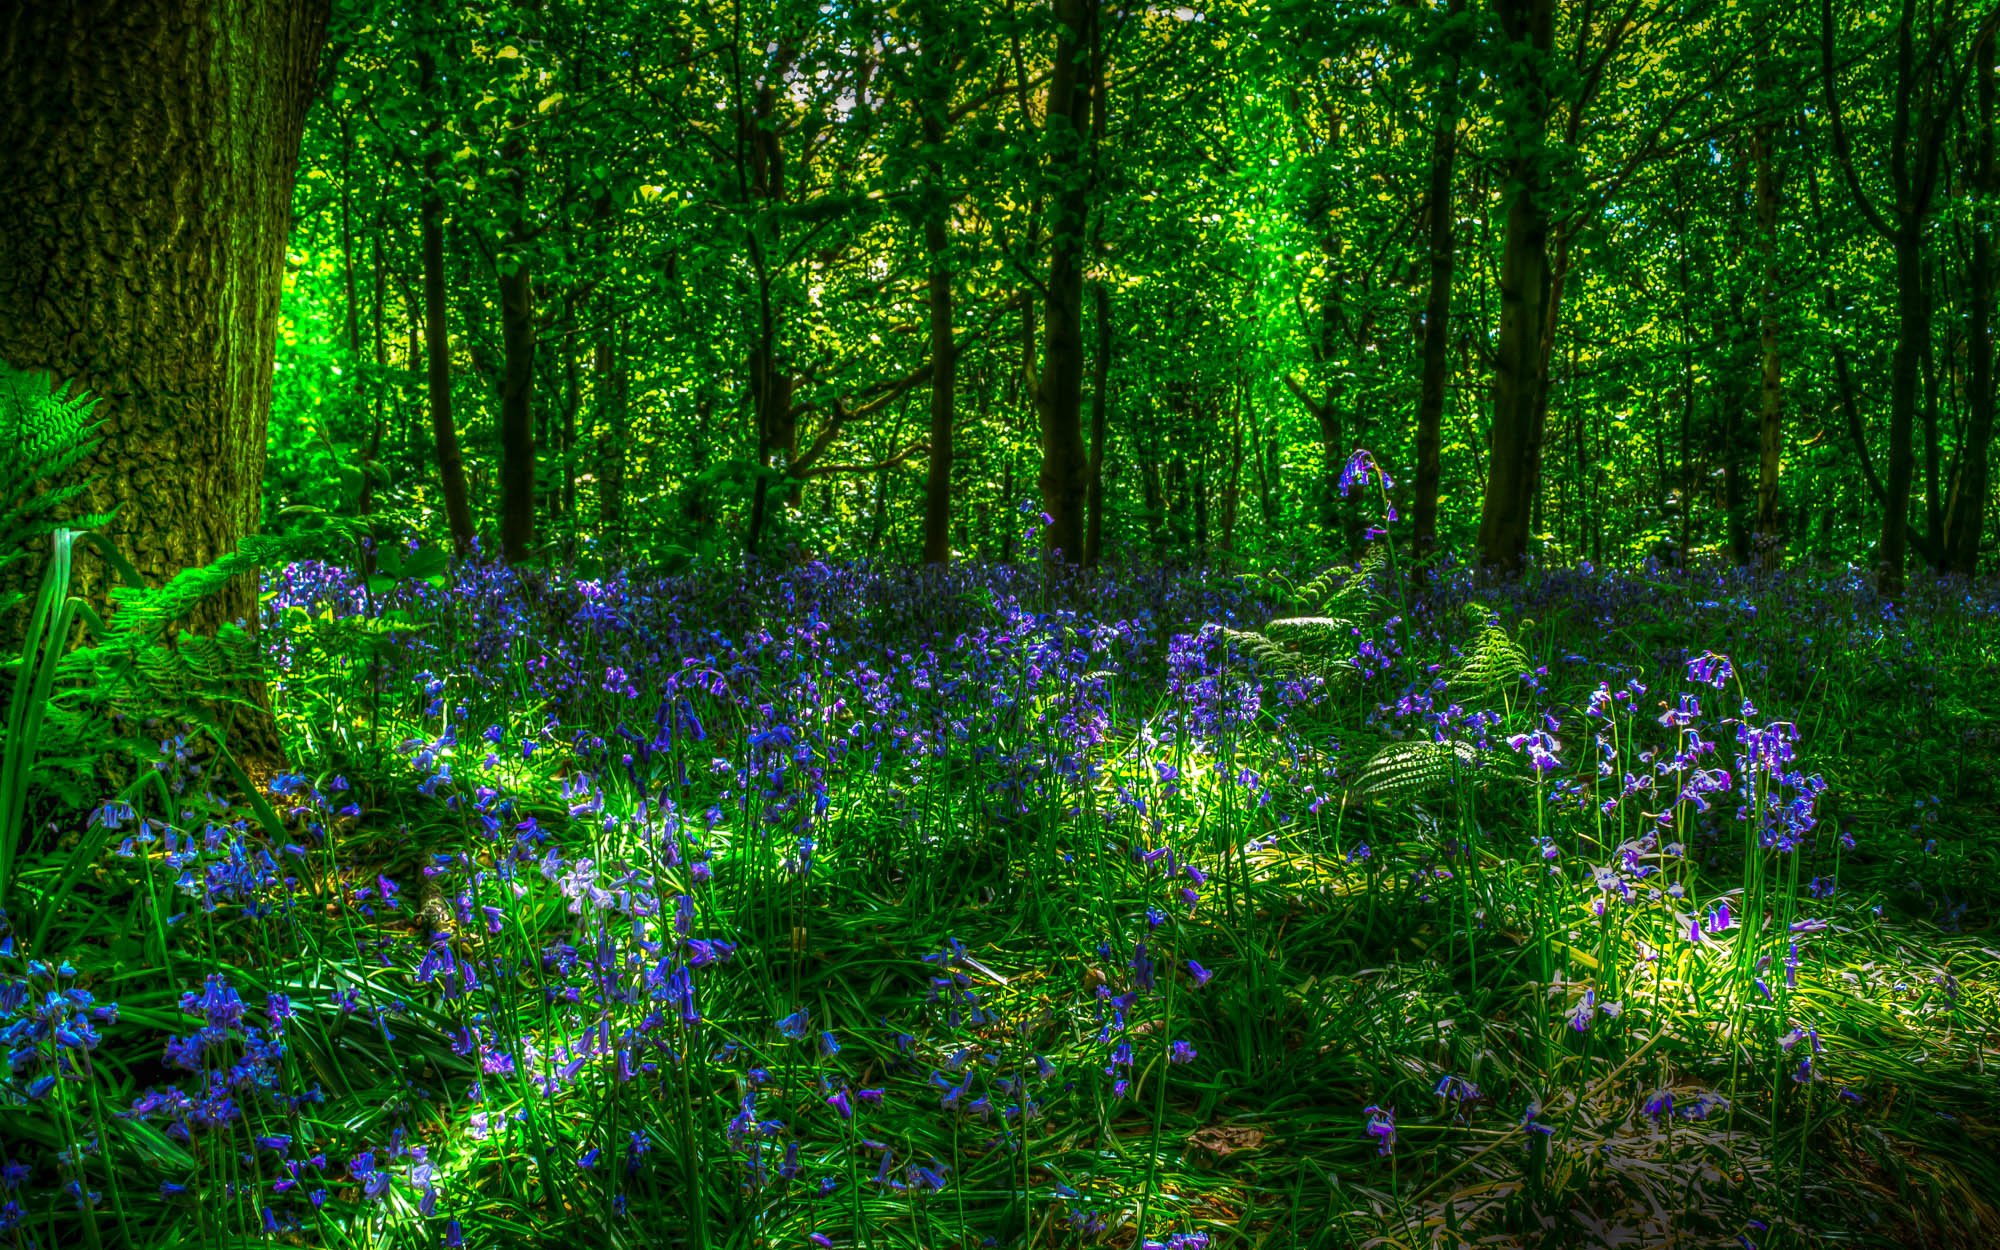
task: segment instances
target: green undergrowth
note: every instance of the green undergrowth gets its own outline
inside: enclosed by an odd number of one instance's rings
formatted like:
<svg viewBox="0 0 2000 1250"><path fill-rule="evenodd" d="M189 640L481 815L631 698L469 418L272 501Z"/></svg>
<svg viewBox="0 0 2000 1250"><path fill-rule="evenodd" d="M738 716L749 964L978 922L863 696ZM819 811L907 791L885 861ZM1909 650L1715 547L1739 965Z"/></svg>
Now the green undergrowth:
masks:
<svg viewBox="0 0 2000 1250"><path fill-rule="evenodd" d="M1096 613L994 570L952 586L827 569L728 583L519 582L493 569L380 578L299 565L271 586L267 632L291 766L261 778L282 830L207 795L201 762L168 737L153 797L95 812L107 851L42 950L13 945L14 1020L64 988L119 1007L91 1047L17 1046L0 1132L20 1166L14 1244L897 1246L1989 1245L2000 1234L1992 810L1995 616L1962 588L1893 615L1830 578L1704 585L1605 576L1497 594L1447 586L1410 602L1367 563L1311 585L1242 587L1197 609L1228 625L1177 636L1105 588ZM884 637L883 603L929 624Z"/></svg>

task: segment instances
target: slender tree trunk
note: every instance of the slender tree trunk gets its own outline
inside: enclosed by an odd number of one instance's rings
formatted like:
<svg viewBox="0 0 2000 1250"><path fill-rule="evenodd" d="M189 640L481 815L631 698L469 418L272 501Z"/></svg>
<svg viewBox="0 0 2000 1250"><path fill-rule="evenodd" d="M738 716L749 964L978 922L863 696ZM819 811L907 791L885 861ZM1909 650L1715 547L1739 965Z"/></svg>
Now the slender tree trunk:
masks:
<svg viewBox="0 0 2000 1250"><path fill-rule="evenodd" d="M373 387L371 432L367 450L362 459L363 482L357 502L357 516L369 518L374 511L374 496L386 420L380 379L387 369L387 350L384 329L384 308L386 297L386 277L379 220L371 236L372 304L371 308L374 358L378 381ZM374 574L376 567L376 527L371 524L369 545L363 556L363 573Z"/></svg>
<svg viewBox="0 0 2000 1250"><path fill-rule="evenodd" d="M691 478L686 488L684 516L692 534L698 541L704 537L712 520L709 495L701 477L709 466L713 439L713 421L715 402L712 394L705 394L697 405L695 431L691 449Z"/></svg>
<svg viewBox="0 0 2000 1250"><path fill-rule="evenodd" d="M950 562L950 486L954 447L956 355L952 339L952 274L949 266L947 230L940 214L926 225L927 246L932 256L929 280L930 355L932 363L930 406L930 445L925 487L924 532L922 562L942 566Z"/></svg>
<svg viewBox="0 0 2000 1250"><path fill-rule="evenodd" d="M451 360L446 316L447 292L442 231L442 204L438 189L443 153L434 149L424 157L424 181L420 211L420 246L423 270L425 343L431 423L446 517L457 554L469 553L475 533L471 516L463 462L457 438L452 409ZM437 73L430 53L418 51L420 92L432 91Z"/></svg>
<svg viewBox="0 0 2000 1250"><path fill-rule="evenodd" d="M1920 369L1923 395L1922 404L1924 466L1926 491L1925 500L1925 531L1933 558L1943 550L1943 496L1940 471L1941 449L1938 415L1939 404L1936 354L1934 342L1928 336L1922 346ZM1927 308L1935 309L1935 289L1927 266L1926 270L1924 302Z"/></svg>
<svg viewBox="0 0 2000 1250"><path fill-rule="evenodd" d="M525 257L501 259L503 270L499 278L504 364L500 411L499 521L503 557L510 565L526 559L535 542L535 436L531 410L536 332L534 328L530 269Z"/></svg>
<svg viewBox="0 0 2000 1250"><path fill-rule="evenodd" d="M929 456L926 476L922 563L941 566L950 563L951 477L954 453L956 354L953 342L953 277L950 263L949 208L941 160L951 93L949 66L932 69L938 76L938 87L924 105L923 132L932 154L927 164L934 202L923 227L929 262L928 286L931 375ZM933 6L926 8L925 41L943 60L949 61L948 45Z"/></svg>
<svg viewBox="0 0 2000 1250"><path fill-rule="evenodd" d="M537 331L534 322L532 268L526 253L529 232L526 220L526 164L530 156L524 134L525 118L516 117L500 152L515 216L509 228L508 247L496 260L503 352L503 367L500 395L499 523L502 558L510 565L526 559L535 544L536 498L536 442L532 408Z"/></svg>
<svg viewBox="0 0 2000 1250"><path fill-rule="evenodd" d="M1899 336L1891 366L1889 453L1886 475L1885 513L1878 571L1878 590L1887 597L1899 597L1905 587L1908 541L1908 516L1915 469L1913 438L1921 357L1930 333L1930 319L1922 268L1925 221L1917 215L1902 216L1894 243Z"/></svg>
<svg viewBox="0 0 2000 1250"><path fill-rule="evenodd" d="M1240 403L1232 417L1230 434L1231 456L1229 472L1223 489L1221 550L1225 568L1233 566L1236 551L1235 534L1240 505L1241 476L1245 452L1245 436Z"/></svg>
<svg viewBox="0 0 2000 1250"><path fill-rule="evenodd" d="M352 192L353 180L351 174L352 139L350 118L344 109L339 116L341 151L341 186L340 223L345 299L346 344L350 358L359 358L360 338L358 303L356 291L354 244L352 225Z"/></svg>
<svg viewBox="0 0 2000 1250"><path fill-rule="evenodd" d="M575 511L575 467L576 423L581 401L581 391L578 357L578 332L573 299L566 306L563 359L565 390L562 423L562 468L561 509L565 522L566 534L573 540L576 526Z"/></svg>
<svg viewBox="0 0 2000 1250"><path fill-rule="evenodd" d="M622 522L623 445L615 412L612 373L612 345L607 327L596 345L593 375L593 397L597 411L594 431L595 441L595 474L598 490L598 516L601 540L609 544L617 536Z"/></svg>
<svg viewBox="0 0 2000 1250"><path fill-rule="evenodd" d="M1570 263L1573 229L1557 232L1555 249L1545 276L1539 363L1536 376L1538 380L1525 462L1528 470L1526 493L1533 506L1530 534L1542 533L1545 502L1541 488L1543 472L1546 423L1556 379L1552 368L1553 350L1559 330L1561 306Z"/></svg>
<svg viewBox="0 0 2000 1250"><path fill-rule="evenodd" d="M1548 106L1541 65L1553 42L1553 0L1497 0L1501 23L1509 42L1517 45L1519 58L1513 89L1524 121L1513 141L1522 146L1507 161L1511 191L1500 277L1502 305L1496 365L1492 454L1480 525L1481 563L1504 576L1518 573L1524 566L1532 513L1537 416L1543 384L1543 344L1548 278L1548 218L1542 151Z"/></svg>
<svg viewBox="0 0 2000 1250"><path fill-rule="evenodd" d="M1780 475L1783 439L1784 396L1781 351L1781 323L1778 296L1778 248L1777 221L1780 179L1772 147L1777 128L1768 122L1752 131L1757 225L1762 262L1762 282L1759 347L1759 466L1755 523L1755 557L1759 568L1768 573L1782 564L1783 538L1780 513L1782 501Z"/></svg>
<svg viewBox="0 0 2000 1250"><path fill-rule="evenodd" d="M418 296L406 286L402 286L406 324L405 360L406 386L413 387L424 374L424 320ZM425 466L425 458L421 449L424 404L412 400L399 415L398 424L405 468L414 476L420 476ZM403 399L410 399L406 392Z"/></svg>
<svg viewBox="0 0 2000 1250"><path fill-rule="evenodd" d="M1209 439L1203 437L1196 469L1187 483L1192 499L1193 527L1193 546L1200 564L1205 568L1209 555ZM1197 418L1206 424L1206 414L1198 403L1193 407Z"/></svg>
<svg viewBox="0 0 2000 1250"><path fill-rule="evenodd" d="M1092 86L1100 70L1094 54L1100 0L1054 0L1059 28L1055 59L1049 83L1045 122L1050 150L1048 175L1056 189L1050 197L1050 260L1043 315L1043 368L1034 393L1042 431L1042 465L1039 479L1044 511L1052 518L1046 532L1046 546L1059 560L1078 561L1082 556L1088 472L1081 417L1083 355L1082 298L1089 190L1087 137Z"/></svg>
<svg viewBox="0 0 2000 1250"><path fill-rule="evenodd" d="M1976 572L1988 495L1988 464L1993 433L1994 391L1992 200L1996 189L1994 146L1995 81L1992 40L1976 48L1977 130L1969 156L1966 183L1975 193L1971 257L1968 275L1969 327L1966 437L1945 509L1943 566L1946 571L1970 577Z"/></svg>
<svg viewBox="0 0 2000 1250"><path fill-rule="evenodd" d="M758 329L749 364L755 426L753 441L756 469L745 547L753 558L760 554L771 508L771 479L767 472L773 456L782 453L787 471L797 456L797 431L793 397L795 382L780 353L781 323L773 292L773 277L758 225L751 223L750 251L757 284ZM748 156L747 181L742 189L747 199L773 206L786 198L785 152L776 115L780 94L780 81L797 59L798 49L782 41L777 47L752 111L746 114L738 94L738 154ZM796 488L786 492L786 499L796 501Z"/></svg>
<svg viewBox="0 0 2000 1250"><path fill-rule="evenodd" d="M1448 335L1455 250L1454 241L1453 172L1457 148L1459 57L1455 49L1448 56L1434 108L1428 208L1429 285L1424 314L1422 374L1417 421L1413 516L1415 553L1421 560L1435 548L1441 469L1441 434L1448 369ZM1448 13L1454 19L1464 11L1464 0L1453 0Z"/></svg>
<svg viewBox="0 0 2000 1250"><path fill-rule="evenodd" d="M1097 568L1101 559L1104 504L1104 462L1108 400L1108 380L1111 346L1111 313L1108 292L1100 281L1092 287L1097 325L1089 451L1086 524L1083 551L1083 565L1088 568Z"/></svg>
<svg viewBox="0 0 2000 1250"><path fill-rule="evenodd" d="M531 265L524 249L529 235L525 217L527 145L524 136L525 120L517 117L500 154L516 215L509 229L509 248L496 260L503 350L503 373L500 391L500 426L499 515L502 557L510 565L526 559L535 544L536 498L536 442L532 408L536 346Z"/></svg>

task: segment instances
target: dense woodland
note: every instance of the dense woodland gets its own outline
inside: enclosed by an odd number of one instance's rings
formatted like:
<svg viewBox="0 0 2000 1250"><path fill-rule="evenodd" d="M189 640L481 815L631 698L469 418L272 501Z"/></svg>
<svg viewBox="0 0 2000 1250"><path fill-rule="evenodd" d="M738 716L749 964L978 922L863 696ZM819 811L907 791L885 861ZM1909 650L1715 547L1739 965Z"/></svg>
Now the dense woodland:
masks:
<svg viewBox="0 0 2000 1250"><path fill-rule="evenodd" d="M445 522L516 559L583 538L771 556L790 551L932 562L1018 553L1019 509L1047 514L1046 542L1065 557L1258 562L1310 540L1326 552L1351 549L1366 523L1338 482L1350 452L1368 447L1392 474L1405 543L1510 570L1536 560L1850 560L1898 586L1910 567L1972 572L1991 519L1993 14L1967 4L1267 4L1138 8L1062 4L339 6L305 140L290 249L267 520L286 504L355 505L318 458L322 431L343 465L379 464L360 507Z"/></svg>
<svg viewBox="0 0 2000 1250"><path fill-rule="evenodd" d="M2000 579L1992 577L1997 6L1946 0L1232 0L1199 9L1074 0L20 0L0 4L0 1246L770 1250L1441 1250L1480 1246L1987 1250L2000 1240Z"/></svg>

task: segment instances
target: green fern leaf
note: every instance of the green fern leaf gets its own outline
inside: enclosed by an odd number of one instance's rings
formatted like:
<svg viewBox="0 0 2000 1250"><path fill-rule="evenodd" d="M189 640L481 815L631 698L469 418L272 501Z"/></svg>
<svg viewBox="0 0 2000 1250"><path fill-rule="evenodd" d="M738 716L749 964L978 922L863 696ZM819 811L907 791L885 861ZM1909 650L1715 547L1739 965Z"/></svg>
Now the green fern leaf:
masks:
<svg viewBox="0 0 2000 1250"><path fill-rule="evenodd" d="M1381 799L1407 797L1449 784L1455 776L1481 768L1485 762L1483 753L1471 743L1461 742L1409 741L1388 744L1369 759L1355 777L1352 788L1364 797Z"/></svg>

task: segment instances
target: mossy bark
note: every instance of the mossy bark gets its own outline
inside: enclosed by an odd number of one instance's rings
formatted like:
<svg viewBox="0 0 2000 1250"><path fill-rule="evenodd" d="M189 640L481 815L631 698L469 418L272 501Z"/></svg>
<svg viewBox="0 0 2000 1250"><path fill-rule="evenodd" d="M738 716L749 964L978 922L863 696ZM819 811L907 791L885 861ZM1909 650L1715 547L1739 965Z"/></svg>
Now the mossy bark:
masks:
<svg viewBox="0 0 2000 1250"><path fill-rule="evenodd" d="M258 526L278 313L304 113L313 97L329 7L327 0L100 0L67 4L16 4L0 9L0 273L0 358L88 389L104 422L104 446L79 472L93 481L82 508L118 511L107 531L151 584L226 553ZM200 631L240 618L254 624L258 587L248 578L203 605L186 624ZM108 600L111 571L93 558L81 563L77 588L99 604ZM0 645L17 644L24 622L0 621ZM31 584L42 576L40 558L10 571ZM254 737L276 744L268 723Z"/></svg>

